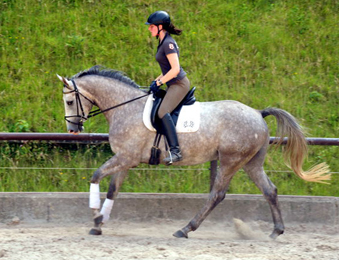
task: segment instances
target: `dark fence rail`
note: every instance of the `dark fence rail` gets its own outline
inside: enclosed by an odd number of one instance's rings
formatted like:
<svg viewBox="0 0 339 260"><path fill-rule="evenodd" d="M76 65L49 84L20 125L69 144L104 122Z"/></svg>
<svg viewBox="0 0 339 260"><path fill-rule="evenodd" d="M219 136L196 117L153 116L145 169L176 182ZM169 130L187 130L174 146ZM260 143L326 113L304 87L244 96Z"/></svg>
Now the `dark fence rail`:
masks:
<svg viewBox="0 0 339 260"><path fill-rule="evenodd" d="M108 134L100 133L94 133L74 135L66 133L0 133L0 142L16 142L39 141L47 141L57 143L87 143L91 144L106 143L110 140ZM308 145L324 145L339 146L339 138L306 138ZM270 143L272 143L278 139L275 137L270 137ZM287 138L285 138L283 143L286 143Z"/></svg>
<svg viewBox="0 0 339 260"><path fill-rule="evenodd" d="M46 141L56 143L85 143L94 144L103 143L107 143L109 140L108 134L80 134L76 135L65 133L0 133L0 142L21 142L23 143L29 141Z"/></svg>

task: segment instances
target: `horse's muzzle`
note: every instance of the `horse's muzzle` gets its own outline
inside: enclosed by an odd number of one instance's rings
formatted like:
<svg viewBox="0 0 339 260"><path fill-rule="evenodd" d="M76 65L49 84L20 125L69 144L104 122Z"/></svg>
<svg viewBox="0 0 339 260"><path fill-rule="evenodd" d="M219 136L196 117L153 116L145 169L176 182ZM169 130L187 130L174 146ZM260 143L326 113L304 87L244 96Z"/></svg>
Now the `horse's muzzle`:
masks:
<svg viewBox="0 0 339 260"><path fill-rule="evenodd" d="M80 134L83 130L83 129L80 131L68 130L68 133L75 135L76 135Z"/></svg>
<svg viewBox="0 0 339 260"><path fill-rule="evenodd" d="M84 132L84 127L82 123L78 123L80 124L67 124L67 129L68 133L74 134L78 134L82 132L83 130Z"/></svg>

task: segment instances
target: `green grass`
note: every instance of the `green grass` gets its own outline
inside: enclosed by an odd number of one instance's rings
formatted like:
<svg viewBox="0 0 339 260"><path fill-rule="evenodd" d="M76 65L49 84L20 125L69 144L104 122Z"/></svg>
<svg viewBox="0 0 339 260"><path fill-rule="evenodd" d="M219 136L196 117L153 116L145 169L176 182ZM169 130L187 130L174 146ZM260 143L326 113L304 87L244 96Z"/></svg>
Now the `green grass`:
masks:
<svg viewBox="0 0 339 260"><path fill-rule="evenodd" d="M1 144L0 149L2 156L0 163L0 192L12 191L17 192L25 191L46 192L63 192L76 191L87 192L90 179L95 169L103 164L112 154L108 145L62 145L31 142L24 144ZM183 167L174 167L141 165L137 168L131 169L121 189L124 192L151 192L164 193L168 192L179 193L205 193L209 191L210 178L209 163L202 165ZM269 151L265 166L268 175L278 188L279 194L294 195L339 196L339 191L336 185L339 181L339 174L334 174L330 185L308 183L295 176L282 162L282 154L278 151ZM229 189L229 193L250 194L260 194L259 190L243 171L239 171L233 179ZM335 147L331 147L325 150L318 147L311 147L311 154L319 150L327 153L319 152L319 161L323 161L324 157L332 153ZM106 192L110 178L104 178L101 184L101 190ZM305 171L312 164L306 163ZM333 157L329 164L337 159Z"/></svg>
<svg viewBox="0 0 339 260"><path fill-rule="evenodd" d="M123 71L140 85L147 86L160 72L154 57L158 41L151 38L144 23L151 12L162 9L169 12L176 26L183 29L183 35L176 38L181 50L181 64L187 72L193 85L197 87L196 96L199 101L210 101L224 99L237 100L258 109L272 106L284 109L293 114L308 131L308 136L333 138L339 135L339 81L338 50L339 32L336 28L338 19L339 5L337 1L293 0L231 0L153 1L137 0L133 1L89 0L5 0L0 2L0 109L1 113L0 132L65 132L62 98L62 85L55 75L71 76L96 64ZM1 145L2 152L0 160L1 167L97 168L112 154L108 151L97 154L97 147L68 151L36 146L33 151L42 150L34 154L31 148ZM1 183L0 191L87 191L91 172L70 170L65 171L51 170L11 170L0 168ZM149 170L132 171L123 186L123 191L172 192L204 192L208 190L208 170L169 171L165 170L157 171ZM304 183L292 175L268 173L283 194L295 194L338 195L335 188L338 184L336 174L330 186ZM307 167L326 160L334 172L338 172L339 164L337 160L338 147L311 147ZM233 180L229 191L235 193L252 193L257 191L241 171ZM86 122L86 131L95 133L108 132L107 124L101 115ZM286 171L280 152L274 154L270 152L266 162L266 170ZM273 137L276 126L275 120L266 118ZM208 168L206 164L196 169Z"/></svg>

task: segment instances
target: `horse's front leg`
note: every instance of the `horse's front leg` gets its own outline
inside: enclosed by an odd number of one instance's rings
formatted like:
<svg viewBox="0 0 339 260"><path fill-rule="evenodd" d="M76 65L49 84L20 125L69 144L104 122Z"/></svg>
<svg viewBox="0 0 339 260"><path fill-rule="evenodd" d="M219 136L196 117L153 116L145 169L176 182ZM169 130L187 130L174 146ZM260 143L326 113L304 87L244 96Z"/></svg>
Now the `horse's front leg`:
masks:
<svg viewBox="0 0 339 260"><path fill-rule="evenodd" d="M100 211L99 212L100 206L100 195L99 184L91 184L90 193L90 207L93 211L93 215L94 227L90 230L89 234L94 235L101 235L102 233L101 227L109 220L110 216L114 203L114 199L116 198L123 181L129 170L117 173L112 176L106 198L104 202Z"/></svg>
<svg viewBox="0 0 339 260"><path fill-rule="evenodd" d="M117 195L125 177L126 177L129 168L134 167L132 163L125 160L120 160L115 156L108 161L95 172L91 180L90 193L89 206L93 211L94 228L90 230L89 234L96 235L101 235L102 231L101 229L102 225L108 221L111 211L113 207L114 201ZM99 184L102 178L108 175L112 175L108 193L105 201L102 207L101 212L100 209L101 204L100 197L100 191ZM116 163L119 162L119 164Z"/></svg>

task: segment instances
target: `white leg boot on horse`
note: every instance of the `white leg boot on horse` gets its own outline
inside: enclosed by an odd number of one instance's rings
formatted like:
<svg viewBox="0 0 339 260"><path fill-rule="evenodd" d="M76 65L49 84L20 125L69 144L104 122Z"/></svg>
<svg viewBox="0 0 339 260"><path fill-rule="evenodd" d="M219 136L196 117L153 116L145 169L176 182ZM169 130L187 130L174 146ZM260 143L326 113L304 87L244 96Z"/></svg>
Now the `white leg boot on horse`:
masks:
<svg viewBox="0 0 339 260"><path fill-rule="evenodd" d="M180 149L178 140L175 126L171 116L168 112L161 120L162 121L162 125L167 141L169 145L169 156L162 161L167 165L171 165L174 162L181 161L182 159L181 151Z"/></svg>
<svg viewBox="0 0 339 260"><path fill-rule="evenodd" d="M93 211L94 228L90 231L90 234L101 235L101 225L103 217L99 212L101 204L100 197L100 188L98 183L92 183L90 184L90 188L89 207L94 210Z"/></svg>

